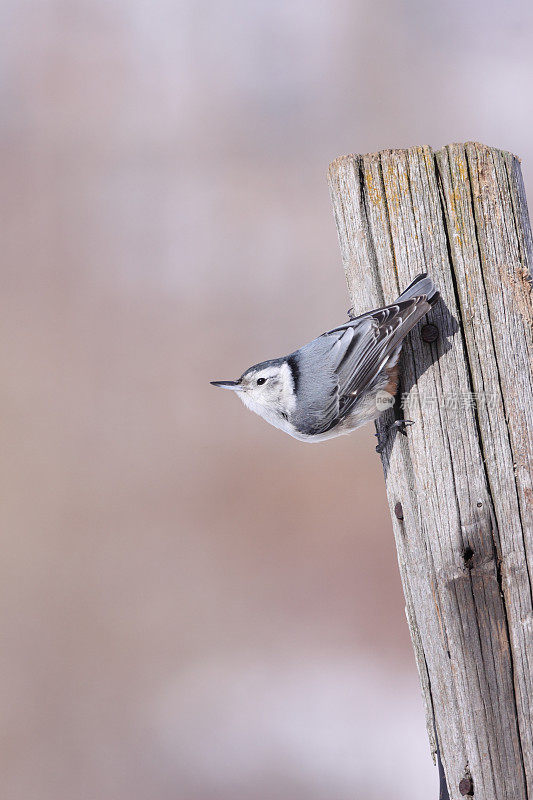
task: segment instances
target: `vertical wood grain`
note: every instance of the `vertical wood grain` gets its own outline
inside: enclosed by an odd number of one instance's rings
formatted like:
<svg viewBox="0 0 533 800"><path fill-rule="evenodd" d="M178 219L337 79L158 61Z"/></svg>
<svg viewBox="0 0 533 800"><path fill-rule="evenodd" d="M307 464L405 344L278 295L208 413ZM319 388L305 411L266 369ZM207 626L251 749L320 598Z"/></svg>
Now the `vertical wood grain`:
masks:
<svg viewBox="0 0 533 800"><path fill-rule="evenodd" d="M460 780L471 778L475 796L488 800L533 799L533 619L532 612L533 500L531 461L533 452L532 327L531 284L528 278L531 261L531 232L518 159L480 144L451 145L434 154L429 146L342 157L330 164L329 184L352 305L357 313L393 300L419 272L429 271L444 298L427 316L439 329L438 341L429 344L420 337L420 326L409 336L401 357L404 416L415 422L405 436L387 434L390 416L380 419L377 425L408 619L424 695L431 749L436 752L435 730L451 799L460 798Z"/></svg>

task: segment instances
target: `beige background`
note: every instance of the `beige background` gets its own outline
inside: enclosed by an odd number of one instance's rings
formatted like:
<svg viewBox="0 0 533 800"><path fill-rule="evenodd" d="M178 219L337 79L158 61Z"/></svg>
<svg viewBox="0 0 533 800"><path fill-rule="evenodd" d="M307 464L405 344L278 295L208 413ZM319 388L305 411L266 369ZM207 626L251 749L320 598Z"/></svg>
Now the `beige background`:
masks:
<svg viewBox="0 0 533 800"><path fill-rule="evenodd" d="M325 178L328 161L345 152L476 139L518 152L532 194L533 7L527 2L288 0L217 2L160 0L3 0L0 58L2 311L0 315L2 371L1 781L3 800L354 800L420 800L437 796L437 775L429 757L416 672L403 614L403 603L372 426L324 445L300 445L250 414L231 396L209 387L208 380L235 377L252 363L287 352L344 319L347 301Z"/></svg>

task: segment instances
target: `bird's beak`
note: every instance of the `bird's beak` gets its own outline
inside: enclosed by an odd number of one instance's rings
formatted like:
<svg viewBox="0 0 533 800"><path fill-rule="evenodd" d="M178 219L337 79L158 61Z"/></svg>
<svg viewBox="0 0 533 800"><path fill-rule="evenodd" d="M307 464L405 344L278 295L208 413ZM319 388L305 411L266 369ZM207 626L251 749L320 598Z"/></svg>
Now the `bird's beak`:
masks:
<svg viewBox="0 0 533 800"><path fill-rule="evenodd" d="M240 387L240 380L238 381L213 381L209 383L214 386L226 389L234 390L238 390Z"/></svg>

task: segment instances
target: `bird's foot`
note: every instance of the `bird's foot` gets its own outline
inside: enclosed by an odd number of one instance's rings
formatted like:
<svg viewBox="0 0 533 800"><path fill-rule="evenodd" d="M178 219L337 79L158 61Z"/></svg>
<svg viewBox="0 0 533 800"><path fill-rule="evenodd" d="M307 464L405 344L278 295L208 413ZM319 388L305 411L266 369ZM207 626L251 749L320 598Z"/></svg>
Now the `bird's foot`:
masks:
<svg viewBox="0 0 533 800"><path fill-rule="evenodd" d="M383 441L379 442L379 435L376 431L375 435L378 439L378 444L375 449L377 453L382 453L387 445L392 431L396 430L406 436L407 434L407 428L414 424L415 421L403 419L397 419L387 427L384 432Z"/></svg>
<svg viewBox="0 0 533 800"><path fill-rule="evenodd" d="M414 421L405 419L399 419L392 422L391 428L395 428L401 433L405 436L407 435L407 428L414 424Z"/></svg>
<svg viewBox="0 0 533 800"><path fill-rule="evenodd" d="M375 451L380 454L384 451L387 442L389 437L388 436L388 431L387 429L384 436L383 441L380 441L380 434L377 432L374 434L378 440L378 443L375 448Z"/></svg>

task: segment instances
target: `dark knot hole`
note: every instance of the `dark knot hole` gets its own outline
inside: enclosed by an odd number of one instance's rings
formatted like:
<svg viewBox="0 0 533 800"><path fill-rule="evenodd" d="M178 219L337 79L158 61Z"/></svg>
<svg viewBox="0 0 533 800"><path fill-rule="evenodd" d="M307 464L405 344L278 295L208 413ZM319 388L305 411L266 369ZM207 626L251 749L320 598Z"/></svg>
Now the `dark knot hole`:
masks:
<svg viewBox="0 0 533 800"><path fill-rule="evenodd" d="M463 552L463 556L464 562L467 568L471 569L473 565L472 561L474 554L473 550L470 546L466 546Z"/></svg>

